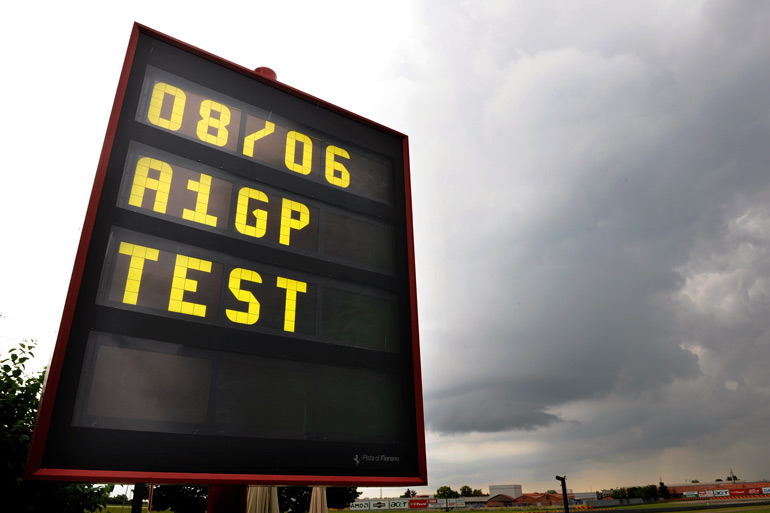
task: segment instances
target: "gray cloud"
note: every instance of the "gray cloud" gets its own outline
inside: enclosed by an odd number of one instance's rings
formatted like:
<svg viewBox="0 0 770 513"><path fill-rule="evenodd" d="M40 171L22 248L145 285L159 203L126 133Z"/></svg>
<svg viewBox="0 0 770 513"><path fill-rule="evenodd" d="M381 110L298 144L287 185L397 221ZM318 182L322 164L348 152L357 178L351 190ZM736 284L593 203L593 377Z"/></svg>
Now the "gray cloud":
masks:
<svg viewBox="0 0 770 513"><path fill-rule="evenodd" d="M768 398L767 354L770 287L766 279L770 217L765 207L769 192L770 118L766 92L770 83L770 70L765 64L770 39L761 28L769 19L770 7L756 2L688 4L680 8L612 1L586 9L559 2L536 7L521 3L500 5L491 2L446 13L427 3L424 16L436 12L424 41L432 51L415 77L431 85L415 92L415 110L426 113L410 130L416 150L415 168L430 174L416 179L418 194L441 193L418 226L418 256L430 260L421 264L421 296L434 298L422 308L427 425L440 433L497 432L562 426L569 437L629 451L674 447L693 436L714 437L733 415L754 428L766 412L741 409ZM569 422L569 405L588 400L605 423ZM674 414L654 415L664 404ZM695 390L677 383L699 383ZM640 434L628 436L632 425Z"/></svg>

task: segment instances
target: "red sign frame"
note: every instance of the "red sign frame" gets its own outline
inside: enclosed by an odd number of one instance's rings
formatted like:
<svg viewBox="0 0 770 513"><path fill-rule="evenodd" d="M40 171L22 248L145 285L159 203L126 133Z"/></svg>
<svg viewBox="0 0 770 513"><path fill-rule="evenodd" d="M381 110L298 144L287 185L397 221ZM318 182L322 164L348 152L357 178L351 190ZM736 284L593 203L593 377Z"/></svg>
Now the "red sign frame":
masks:
<svg viewBox="0 0 770 513"><path fill-rule="evenodd" d="M384 486L423 485L427 483L417 307L408 151L408 138L404 135L312 96L139 24L134 24L109 121L79 244L56 345L48 371L39 410L25 477L32 479L102 482L202 483L211 484L283 484ZM140 38L151 38L229 71L247 77L257 83L267 84L281 94L312 104L331 115L345 118L402 141L403 149L403 198L405 230L406 264L409 318L411 381L414 387L414 444L416 465L408 475L388 475L376 472L353 475L299 473L262 473L181 471L129 469L54 467L46 465L47 444L59 434L51 431L63 372L83 363L77 360L73 365L71 334L77 315L83 282L94 279L88 267L88 253L100 248L93 238L100 236L97 218L104 198L109 166L121 122L134 60Z"/></svg>

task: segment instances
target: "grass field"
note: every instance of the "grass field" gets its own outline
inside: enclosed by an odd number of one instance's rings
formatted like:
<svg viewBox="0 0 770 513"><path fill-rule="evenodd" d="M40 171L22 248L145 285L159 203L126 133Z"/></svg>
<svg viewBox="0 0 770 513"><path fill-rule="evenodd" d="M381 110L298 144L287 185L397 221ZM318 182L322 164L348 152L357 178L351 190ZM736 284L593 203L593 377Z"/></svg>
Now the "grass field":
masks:
<svg viewBox="0 0 770 513"><path fill-rule="evenodd" d="M681 501L683 502L667 502L663 503L623 506L612 507L606 510L618 511L640 509L652 509L658 507L692 506L693 502ZM478 510L484 513L494 512L495 513L526 513L531 512L552 513L564 511L562 507L552 507L548 508L523 508L508 509L499 508ZM719 513L770 513L770 506L760 506L735 504L734 507L715 510ZM114 513L130 513L131 509L131 505L127 504L123 506L109 505L101 512ZM703 510L694 510L686 512L688 513L698 513L705 512L714 513L714 506L709 506L709 502L703 502ZM571 509L570 512L575 511L585 513L587 510L577 510ZM143 507L142 512L146 513L147 508ZM153 513L172 513L159 511ZM478 511L476 510L464 510L467 511ZM440 512L443 510L436 510L435 511Z"/></svg>
<svg viewBox="0 0 770 513"><path fill-rule="evenodd" d="M118 505L108 505L106 508L102 509L102 513L131 513L131 505L132 504L128 503L122 506ZM153 513L172 513L169 511L163 512L154 510ZM142 512L146 513L147 508L146 506L142 508Z"/></svg>
<svg viewBox="0 0 770 513"><path fill-rule="evenodd" d="M688 513L699 513L707 511L711 513L717 512L720 513L733 513L737 512L744 513L770 513L770 506L757 506L745 505L745 506L738 504L733 507L715 510L713 507L709 507L705 503L702 510L694 510L686 512ZM628 506L612 508L612 511L630 509L640 509L640 507Z"/></svg>
<svg viewBox="0 0 770 513"><path fill-rule="evenodd" d="M720 503L705 500L703 501L678 501L670 502L650 503L634 505L625 505L613 507L610 509L617 510L652 509L660 508L691 507L700 504L703 506L703 510L693 510L692 513L698 513L698 511L714 511L714 505ZM732 508L716 509L720 512L725 512L737 510L754 513L755 511L759 511L763 513L767 512L769 506L759 506L748 504L744 505L737 503Z"/></svg>

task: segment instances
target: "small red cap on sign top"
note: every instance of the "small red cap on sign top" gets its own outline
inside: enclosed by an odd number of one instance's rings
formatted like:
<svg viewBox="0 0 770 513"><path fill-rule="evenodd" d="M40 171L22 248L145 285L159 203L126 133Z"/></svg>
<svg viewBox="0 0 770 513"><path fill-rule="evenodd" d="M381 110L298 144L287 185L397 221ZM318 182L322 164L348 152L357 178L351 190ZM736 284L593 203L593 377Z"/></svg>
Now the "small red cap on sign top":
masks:
<svg viewBox="0 0 770 513"><path fill-rule="evenodd" d="M255 69L256 73L262 76L270 79L276 81L277 79L277 75L275 71L270 68L266 67L259 67Z"/></svg>

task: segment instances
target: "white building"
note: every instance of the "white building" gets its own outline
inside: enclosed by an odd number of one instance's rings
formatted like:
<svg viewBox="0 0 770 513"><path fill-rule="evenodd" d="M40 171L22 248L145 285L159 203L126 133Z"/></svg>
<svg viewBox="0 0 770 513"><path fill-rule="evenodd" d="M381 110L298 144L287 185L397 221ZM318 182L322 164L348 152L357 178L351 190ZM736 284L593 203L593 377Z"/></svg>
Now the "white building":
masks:
<svg viewBox="0 0 770 513"><path fill-rule="evenodd" d="M506 495L514 499L521 497L523 493L522 490L522 485L514 484L504 484L502 485L489 485L489 494L492 498L497 495L502 494Z"/></svg>

